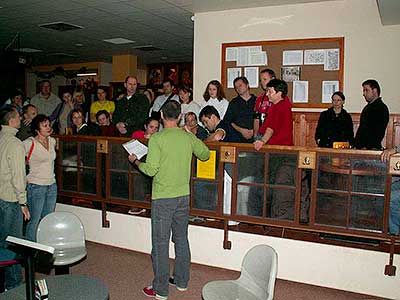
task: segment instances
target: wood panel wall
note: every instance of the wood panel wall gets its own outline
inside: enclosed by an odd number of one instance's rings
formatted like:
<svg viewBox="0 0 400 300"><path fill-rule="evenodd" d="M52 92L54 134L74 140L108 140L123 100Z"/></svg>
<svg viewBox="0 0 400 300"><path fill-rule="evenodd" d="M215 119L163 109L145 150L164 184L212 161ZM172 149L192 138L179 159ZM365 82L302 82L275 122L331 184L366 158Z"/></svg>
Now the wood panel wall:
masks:
<svg viewBox="0 0 400 300"><path fill-rule="evenodd" d="M313 147L317 147L315 140L315 132L319 118L320 112L293 112L294 130L294 142L295 146ZM390 114L389 122L386 130L386 134L384 138L382 143L385 148L392 148L396 145L400 144L400 114ZM350 113L353 120L354 133L356 133L359 125L360 113Z"/></svg>

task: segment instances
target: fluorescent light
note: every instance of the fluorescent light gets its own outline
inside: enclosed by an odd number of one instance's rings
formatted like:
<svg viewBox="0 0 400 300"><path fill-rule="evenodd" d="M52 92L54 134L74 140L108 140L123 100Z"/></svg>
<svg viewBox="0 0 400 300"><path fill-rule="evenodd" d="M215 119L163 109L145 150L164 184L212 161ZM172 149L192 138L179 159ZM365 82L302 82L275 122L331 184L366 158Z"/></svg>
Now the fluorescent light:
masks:
<svg viewBox="0 0 400 300"><path fill-rule="evenodd" d="M31 48L20 48L18 49L14 49L12 50L26 53L31 53L42 52L42 50Z"/></svg>
<svg viewBox="0 0 400 300"><path fill-rule="evenodd" d="M103 41L114 44L124 44L135 43L135 41L130 40L123 38L113 38L111 39L104 39Z"/></svg>
<svg viewBox="0 0 400 300"><path fill-rule="evenodd" d="M91 73L78 73L77 75L78 77L89 76L97 76L97 73L95 72Z"/></svg>

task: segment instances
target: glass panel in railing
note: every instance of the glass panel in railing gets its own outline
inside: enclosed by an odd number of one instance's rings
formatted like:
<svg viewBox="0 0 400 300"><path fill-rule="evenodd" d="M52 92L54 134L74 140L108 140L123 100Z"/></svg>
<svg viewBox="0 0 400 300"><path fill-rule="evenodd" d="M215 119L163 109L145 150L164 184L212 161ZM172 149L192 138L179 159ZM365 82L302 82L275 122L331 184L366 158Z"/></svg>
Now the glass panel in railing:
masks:
<svg viewBox="0 0 400 300"><path fill-rule="evenodd" d="M351 198L350 221L350 226L354 228L360 229L382 231L383 212L384 202L384 197L353 196Z"/></svg>
<svg viewBox="0 0 400 300"><path fill-rule="evenodd" d="M92 169L82 169L81 167L80 172L81 170L80 177L80 192L85 193L92 194L96 194L96 170Z"/></svg>
<svg viewBox="0 0 400 300"><path fill-rule="evenodd" d="M264 183L264 160L265 154L256 152L240 152L238 155L237 165L238 173L238 177L237 182L248 183Z"/></svg>
<svg viewBox="0 0 400 300"><path fill-rule="evenodd" d="M386 179L386 164L378 160L352 160L352 191L355 192L367 193L380 194L384 194Z"/></svg>
<svg viewBox="0 0 400 300"><path fill-rule="evenodd" d="M280 185L295 186L296 181L297 161L297 154L284 154L270 153L268 161L268 184Z"/></svg>
<svg viewBox="0 0 400 300"><path fill-rule="evenodd" d="M121 144L116 144L112 143L110 149L111 149L110 156L110 167L111 169L120 170L128 170L129 167L128 154Z"/></svg>
<svg viewBox="0 0 400 300"><path fill-rule="evenodd" d="M315 223L324 225L335 226L346 227L347 221L347 204L348 194L341 193L341 194L332 193L318 192L316 202Z"/></svg>
<svg viewBox="0 0 400 300"><path fill-rule="evenodd" d="M193 201L193 208L197 209L201 209L215 212L217 210L218 190L218 184L215 182L205 181L199 180L195 180L193 190L194 188Z"/></svg>
<svg viewBox="0 0 400 300"><path fill-rule="evenodd" d="M129 187L128 184L128 174L124 173L110 172L110 193L112 198L120 198L128 200Z"/></svg>
<svg viewBox="0 0 400 300"><path fill-rule="evenodd" d="M62 156L62 165L69 166L77 166L77 143L74 141L60 141L60 144Z"/></svg>
<svg viewBox="0 0 400 300"><path fill-rule="evenodd" d="M273 188L271 187L267 189L267 217L273 218L275 219L294 220L295 196L295 189L283 188Z"/></svg>
<svg viewBox="0 0 400 300"><path fill-rule="evenodd" d="M132 186L133 192L133 199L131 200L139 201L143 201L147 202L151 201L152 178L141 173L137 171L133 173L132 180L133 188Z"/></svg>
<svg viewBox="0 0 400 300"><path fill-rule="evenodd" d="M95 141L93 142L81 142L80 145L80 154L81 164L82 166L91 167L96 167L96 143Z"/></svg>
<svg viewBox="0 0 400 300"><path fill-rule="evenodd" d="M347 191L349 188L350 161L350 160L346 158L325 156L320 156L319 158L318 169L317 188L322 189L326 189Z"/></svg>
<svg viewBox="0 0 400 300"><path fill-rule="evenodd" d="M242 215L255 216L262 217L263 213L264 201L264 188L265 187L261 186L238 184L237 187L237 214Z"/></svg>
<svg viewBox="0 0 400 300"><path fill-rule="evenodd" d="M311 193L311 189L312 171L309 169L305 169L301 170L301 182L300 203L300 222L303 224L307 224L309 221L309 213L310 203Z"/></svg>
<svg viewBox="0 0 400 300"><path fill-rule="evenodd" d="M77 168L75 167L62 167L62 190L67 191L77 191Z"/></svg>
<svg viewBox="0 0 400 300"><path fill-rule="evenodd" d="M389 231L391 234L398 235L400 234L400 176L393 176L392 179L391 189L390 206L389 227Z"/></svg>

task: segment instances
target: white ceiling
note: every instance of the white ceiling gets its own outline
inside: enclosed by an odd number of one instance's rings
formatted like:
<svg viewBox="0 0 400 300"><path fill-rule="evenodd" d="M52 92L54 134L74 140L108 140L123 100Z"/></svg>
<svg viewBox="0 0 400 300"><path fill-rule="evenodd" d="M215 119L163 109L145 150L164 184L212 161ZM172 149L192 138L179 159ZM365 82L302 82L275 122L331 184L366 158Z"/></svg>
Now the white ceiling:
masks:
<svg viewBox="0 0 400 300"><path fill-rule="evenodd" d="M328 1L333 0L0 0L0 47L4 48L11 42L16 34L20 32L20 48L30 48L39 49L44 52L30 54L34 65L89 61L111 61L112 55L121 54L133 54L139 56L139 63L144 64L148 63L192 61L193 37L193 23L190 18L194 13L242 8ZM387 24L393 24L395 19L399 25L399 17L392 13L400 9L400 0L378 0L380 13L388 18ZM83 27L83 29L61 32L39 27L39 24L56 22L58 21L75 24ZM123 45L112 45L102 40L119 37L135 41L135 43ZM162 49L157 51L145 52L132 48L144 45L150 45ZM63 53L70 56L61 57L56 53Z"/></svg>

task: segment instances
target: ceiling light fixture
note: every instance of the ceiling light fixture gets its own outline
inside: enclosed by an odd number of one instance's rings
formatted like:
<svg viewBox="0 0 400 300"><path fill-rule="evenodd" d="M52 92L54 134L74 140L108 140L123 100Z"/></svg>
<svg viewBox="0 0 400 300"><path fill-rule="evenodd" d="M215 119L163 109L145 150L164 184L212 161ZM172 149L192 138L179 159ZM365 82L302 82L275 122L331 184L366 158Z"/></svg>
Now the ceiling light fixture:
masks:
<svg viewBox="0 0 400 300"><path fill-rule="evenodd" d="M91 73L79 73L75 76L81 77L88 76L97 76L97 73L95 72Z"/></svg>
<svg viewBox="0 0 400 300"><path fill-rule="evenodd" d="M134 43L136 42L128 39L122 38L112 38L110 39L105 39L102 41L108 42L106 43L118 44L116 45L125 44Z"/></svg>

